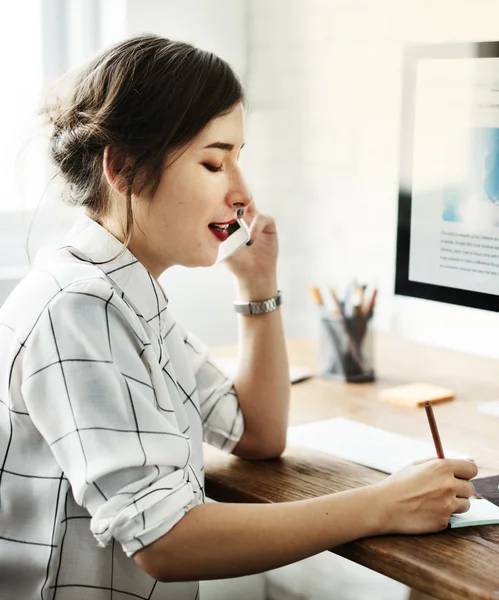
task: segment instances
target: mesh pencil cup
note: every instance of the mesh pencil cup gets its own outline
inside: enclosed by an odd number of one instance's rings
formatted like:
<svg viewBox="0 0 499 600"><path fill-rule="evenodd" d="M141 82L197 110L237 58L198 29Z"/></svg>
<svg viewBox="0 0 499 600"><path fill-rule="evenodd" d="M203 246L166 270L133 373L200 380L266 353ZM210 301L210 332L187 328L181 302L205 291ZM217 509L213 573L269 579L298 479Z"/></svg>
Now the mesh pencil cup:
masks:
<svg viewBox="0 0 499 600"><path fill-rule="evenodd" d="M325 311L321 311L320 317L319 354L320 376L353 383L371 382L375 380L375 375L373 365L373 338L370 326L370 319L366 319L364 315L359 314L348 317L331 314Z"/></svg>

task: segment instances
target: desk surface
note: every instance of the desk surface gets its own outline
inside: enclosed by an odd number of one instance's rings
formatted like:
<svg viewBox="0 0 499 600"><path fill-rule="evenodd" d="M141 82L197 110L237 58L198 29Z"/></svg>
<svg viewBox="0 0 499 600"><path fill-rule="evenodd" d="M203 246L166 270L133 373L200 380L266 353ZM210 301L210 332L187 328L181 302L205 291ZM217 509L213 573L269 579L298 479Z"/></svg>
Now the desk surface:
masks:
<svg viewBox="0 0 499 600"><path fill-rule="evenodd" d="M416 381L425 381L453 388L457 395L454 401L438 405L434 408L443 444L474 456L482 475L499 473L499 419L477 412L477 405L488 400L499 399L498 361L457 352L410 343L386 334L376 334L376 369L378 380L373 384L347 384L316 378L292 386L290 422L294 424L341 416L395 432L422 437L429 437L428 425L423 409L413 409L382 403L377 398L377 392L384 387ZM478 599L483 600L499 599L499 527L488 526L455 530L424 536L385 536L360 540L332 550L338 554L442 600ZM386 476L382 473L329 456L289 446L281 459L262 462L243 461L206 446L206 487L208 496L218 501L243 502L279 502L303 499L348 489L375 482ZM291 363L316 367L316 345L309 341L291 340L288 345ZM229 356L233 349L219 349L219 356Z"/></svg>

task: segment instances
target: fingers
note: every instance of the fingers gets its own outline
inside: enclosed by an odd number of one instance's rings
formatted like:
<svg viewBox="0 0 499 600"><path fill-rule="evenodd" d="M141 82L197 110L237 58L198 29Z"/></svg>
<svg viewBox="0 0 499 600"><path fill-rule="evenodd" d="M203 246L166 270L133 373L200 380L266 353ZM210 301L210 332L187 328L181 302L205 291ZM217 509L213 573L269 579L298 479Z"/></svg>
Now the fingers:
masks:
<svg viewBox="0 0 499 600"><path fill-rule="evenodd" d="M455 507L453 511L453 513L464 513L468 511L470 507L470 500L465 498L457 498Z"/></svg>
<svg viewBox="0 0 499 600"><path fill-rule="evenodd" d="M472 482L465 480L457 480L455 491L457 498L468 498L472 497L475 493L475 488Z"/></svg>
<svg viewBox="0 0 499 600"><path fill-rule="evenodd" d="M276 233L275 222L273 218L268 215L258 213L255 217L251 223L249 227L251 238L252 243L257 239L262 232L269 233Z"/></svg>
<svg viewBox="0 0 499 600"><path fill-rule="evenodd" d="M471 479L477 475L478 471L478 467L473 461L460 459L438 459L434 457L414 461L412 464L417 466L434 461L443 464L447 464L451 469L456 478L465 479Z"/></svg>
<svg viewBox="0 0 499 600"><path fill-rule="evenodd" d="M452 459L445 459L451 468L456 478L469 480L476 476L478 472L478 466L473 462L468 460Z"/></svg>
<svg viewBox="0 0 499 600"><path fill-rule="evenodd" d="M413 462L412 465L424 469L429 469L441 474L441 476L450 475L457 479L466 480L472 479L478 474L478 468L476 464L470 460L456 459L441 459L431 458Z"/></svg>

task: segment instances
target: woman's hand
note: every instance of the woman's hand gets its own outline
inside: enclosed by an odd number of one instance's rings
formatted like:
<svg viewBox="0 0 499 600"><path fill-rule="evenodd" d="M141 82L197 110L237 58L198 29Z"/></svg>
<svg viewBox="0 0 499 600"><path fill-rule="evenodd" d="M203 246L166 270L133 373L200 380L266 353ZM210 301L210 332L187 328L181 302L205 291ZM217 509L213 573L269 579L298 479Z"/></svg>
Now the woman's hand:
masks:
<svg viewBox="0 0 499 600"><path fill-rule="evenodd" d="M384 496L380 509L386 508L381 525L382 533L392 533L415 534L440 531L446 528L451 514L467 512L470 505L469 499L474 493L474 486L469 480L477 475L477 467L472 461L451 459L433 459L411 465L395 473L377 485Z"/></svg>
<svg viewBox="0 0 499 600"><path fill-rule="evenodd" d="M253 201L245 210L243 218L250 230L251 238L251 244L238 250L229 258L225 262L230 271L236 276L239 288L243 296L252 296L245 299L252 300L261 300L274 295L277 291L276 270L278 251L278 244L277 231L274 219L270 216L258 212Z"/></svg>

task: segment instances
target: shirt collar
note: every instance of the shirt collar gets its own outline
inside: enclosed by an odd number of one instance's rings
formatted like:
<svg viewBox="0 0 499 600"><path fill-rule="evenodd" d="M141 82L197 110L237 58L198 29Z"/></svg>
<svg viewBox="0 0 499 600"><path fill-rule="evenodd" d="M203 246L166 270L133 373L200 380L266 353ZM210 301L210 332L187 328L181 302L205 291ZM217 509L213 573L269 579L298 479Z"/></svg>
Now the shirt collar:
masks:
<svg viewBox="0 0 499 600"><path fill-rule="evenodd" d="M143 317L161 338L165 334L166 312L168 300L164 291L161 286L152 276L142 263L127 249L121 256L117 257L123 251L123 244L108 231L94 220L82 213L66 236L66 244L77 251L78 258L95 263L110 261L97 265L122 291L138 313Z"/></svg>

